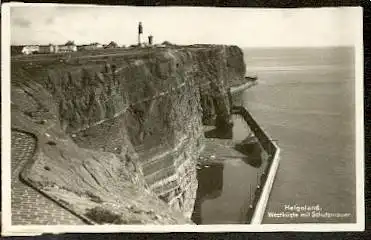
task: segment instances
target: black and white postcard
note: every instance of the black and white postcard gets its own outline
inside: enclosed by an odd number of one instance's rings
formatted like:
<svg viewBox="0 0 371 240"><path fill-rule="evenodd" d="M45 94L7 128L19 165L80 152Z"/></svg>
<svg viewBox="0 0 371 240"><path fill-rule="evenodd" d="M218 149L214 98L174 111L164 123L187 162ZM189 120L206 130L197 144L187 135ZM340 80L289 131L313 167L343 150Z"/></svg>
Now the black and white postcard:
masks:
<svg viewBox="0 0 371 240"><path fill-rule="evenodd" d="M15 235L66 232L128 232L309 231L360 231L364 229L364 152L362 7L275 9L250 8L182 7L147 7L14 3L2 5L2 235Z"/></svg>

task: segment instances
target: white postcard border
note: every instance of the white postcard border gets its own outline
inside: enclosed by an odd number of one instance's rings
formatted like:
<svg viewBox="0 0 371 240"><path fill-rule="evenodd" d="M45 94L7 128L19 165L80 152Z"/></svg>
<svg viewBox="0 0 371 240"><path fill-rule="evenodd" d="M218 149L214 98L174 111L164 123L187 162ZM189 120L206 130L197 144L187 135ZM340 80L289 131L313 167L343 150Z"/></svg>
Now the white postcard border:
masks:
<svg viewBox="0 0 371 240"><path fill-rule="evenodd" d="M95 233L124 232L253 232L298 231L314 232L319 231L325 232L332 231L363 231L365 227L365 218L364 214L365 210L364 199L364 128L363 79L363 31L362 7L355 7L359 10L359 25L355 27L358 34L354 36L355 38L355 55L356 79L355 83L356 117L356 173L357 197L356 201L357 205L357 223L353 224L272 224L250 225L233 224L219 225L85 225L81 226L61 225L50 226L48 225L34 225L12 226L11 223L10 171L11 146L10 141L11 131L10 106L11 102L10 97L10 8L16 6L55 6L60 4L20 3L6 3L2 4L1 15L2 13L1 30L2 36L2 104L2 164L1 168L2 180L2 235L6 236L37 235L43 233L80 233L84 232ZM87 7L91 7L94 5L74 5L72 6ZM72 5L63 4L67 7Z"/></svg>

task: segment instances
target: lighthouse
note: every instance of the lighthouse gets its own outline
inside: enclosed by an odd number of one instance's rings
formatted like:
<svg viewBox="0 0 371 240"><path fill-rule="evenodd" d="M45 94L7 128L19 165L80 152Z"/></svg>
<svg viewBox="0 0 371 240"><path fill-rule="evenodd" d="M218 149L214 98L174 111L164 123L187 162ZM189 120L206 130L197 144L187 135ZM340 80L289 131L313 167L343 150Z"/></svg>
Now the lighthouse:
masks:
<svg viewBox="0 0 371 240"><path fill-rule="evenodd" d="M142 24L143 23L139 22L138 27L138 46L141 46L141 38L143 33L143 29Z"/></svg>

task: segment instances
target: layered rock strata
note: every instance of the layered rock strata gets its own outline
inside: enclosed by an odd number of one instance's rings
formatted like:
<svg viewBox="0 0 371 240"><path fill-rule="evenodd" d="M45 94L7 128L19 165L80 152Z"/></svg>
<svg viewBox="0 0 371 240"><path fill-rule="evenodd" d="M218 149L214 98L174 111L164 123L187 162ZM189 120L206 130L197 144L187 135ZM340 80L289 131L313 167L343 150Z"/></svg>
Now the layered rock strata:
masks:
<svg viewBox="0 0 371 240"><path fill-rule="evenodd" d="M230 87L242 83L245 72L242 52L237 46L200 46L177 47L162 49L143 49L104 51L89 55L85 53L76 53L68 55L49 55L33 57L25 57L12 60L12 128L33 134L37 140L37 148L33 161L29 162L22 173L24 180L92 223L179 223L190 223L197 188L196 169L196 160L203 147L203 124L217 124L222 125L230 122L230 101L228 93ZM102 220L98 215L110 215Z"/></svg>

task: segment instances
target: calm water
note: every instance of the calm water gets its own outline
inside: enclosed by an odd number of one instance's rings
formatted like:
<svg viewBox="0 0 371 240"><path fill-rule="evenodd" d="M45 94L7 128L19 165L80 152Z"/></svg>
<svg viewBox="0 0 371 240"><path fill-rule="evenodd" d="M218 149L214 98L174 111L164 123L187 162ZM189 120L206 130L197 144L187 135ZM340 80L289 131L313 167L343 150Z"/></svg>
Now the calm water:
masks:
<svg viewBox="0 0 371 240"><path fill-rule="evenodd" d="M199 184L194 212L192 218L193 221L198 224L238 224L247 223L249 216L249 206L254 199L254 193L260 177L267 164L265 160L265 154L258 145L249 150L249 157L229 151L222 147L210 152L216 155L215 161L204 163L197 173ZM239 143L249 135L250 131L246 123L243 119L233 116L234 127L233 128L233 143Z"/></svg>
<svg viewBox="0 0 371 240"><path fill-rule="evenodd" d="M263 223L338 222L354 222L356 217L355 142L354 133L355 129L354 72L353 48L323 48L320 49L245 49L244 53L248 72L257 74L259 78L259 84L245 92L243 96L243 103L261 125L278 143L281 149L281 161L271 193ZM315 217L315 215L298 217L273 217L267 214L272 213L290 212L284 205L310 206L318 204L323 213L350 213L349 217Z"/></svg>

